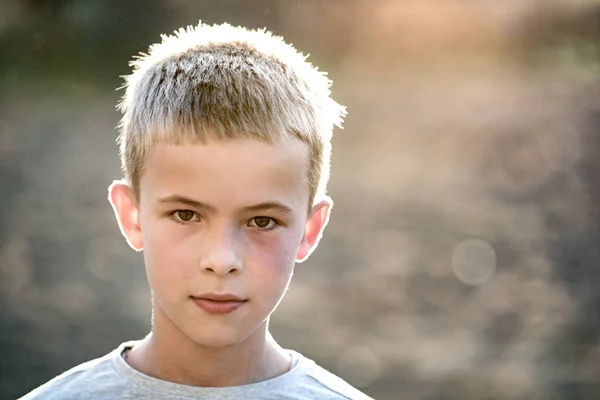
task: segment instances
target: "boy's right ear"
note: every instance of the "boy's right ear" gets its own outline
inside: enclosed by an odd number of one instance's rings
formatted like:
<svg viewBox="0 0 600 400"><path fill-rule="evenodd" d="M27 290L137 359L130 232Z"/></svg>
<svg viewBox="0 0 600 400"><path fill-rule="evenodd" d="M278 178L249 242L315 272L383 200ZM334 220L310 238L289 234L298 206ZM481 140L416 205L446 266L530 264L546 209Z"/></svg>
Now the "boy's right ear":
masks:
<svg viewBox="0 0 600 400"><path fill-rule="evenodd" d="M129 185L122 181L114 181L108 188L109 194L108 199L114 211L120 230L130 247L136 251L143 251L143 245L141 228L139 220L139 209L132 190Z"/></svg>

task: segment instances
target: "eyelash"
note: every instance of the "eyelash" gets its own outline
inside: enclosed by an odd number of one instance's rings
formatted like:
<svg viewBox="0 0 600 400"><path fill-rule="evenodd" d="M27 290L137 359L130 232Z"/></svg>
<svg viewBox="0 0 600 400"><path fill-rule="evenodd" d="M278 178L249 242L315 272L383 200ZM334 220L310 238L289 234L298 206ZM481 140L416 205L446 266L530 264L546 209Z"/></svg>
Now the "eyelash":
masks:
<svg viewBox="0 0 600 400"><path fill-rule="evenodd" d="M176 217L177 213L182 212L192 212L196 218L200 219L200 215L191 210L179 209L180 210L175 210L169 213L169 216L177 223L181 225L186 225L196 221L192 220L188 221L181 220ZM262 232L269 232L274 230L280 227L281 225L279 221L271 217L261 216L257 216L250 219L247 223L248 224L257 218L269 218L273 223L271 227L263 228L256 226L256 230L257 229Z"/></svg>
<svg viewBox="0 0 600 400"><path fill-rule="evenodd" d="M175 210L169 213L169 217L170 217L177 223L181 225L184 225L189 224L193 222L198 222L193 220L187 221L182 220L177 217L177 214L181 212L192 212L194 215L193 219L194 217L198 218L198 220L200 216L195 212L191 210L179 209L180 210Z"/></svg>
<svg viewBox="0 0 600 400"><path fill-rule="evenodd" d="M257 229L262 232L269 232L274 230L280 227L282 225L276 219L269 217L262 216L258 216L251 219L250 219L249 223L255 219L258 218L267 218L271 220L273 224L269 227L265 228L263 228L256 226L256 230Z"/></svg>

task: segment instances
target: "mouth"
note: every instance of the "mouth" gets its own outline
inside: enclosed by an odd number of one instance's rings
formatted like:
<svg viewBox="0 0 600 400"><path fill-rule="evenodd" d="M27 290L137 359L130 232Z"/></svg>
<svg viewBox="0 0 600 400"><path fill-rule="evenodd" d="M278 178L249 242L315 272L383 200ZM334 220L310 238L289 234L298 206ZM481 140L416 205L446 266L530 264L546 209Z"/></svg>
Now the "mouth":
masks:
<svg viewBox="0 0 600 400"><path fill-rule="evenodd" d="M211 293L198 296L189 296L199 308L210 314L228 314L243 306L249 300L230 294L221 294Z"/></svg>
<svg viewBox="0 0 600 400"><path fill-rule="evenodd" d="M190 296L193 298L202 299L220 302L235 301L247 301L247 300L241 297L228 293L207 293L202 295L194 296Z"/></svg>

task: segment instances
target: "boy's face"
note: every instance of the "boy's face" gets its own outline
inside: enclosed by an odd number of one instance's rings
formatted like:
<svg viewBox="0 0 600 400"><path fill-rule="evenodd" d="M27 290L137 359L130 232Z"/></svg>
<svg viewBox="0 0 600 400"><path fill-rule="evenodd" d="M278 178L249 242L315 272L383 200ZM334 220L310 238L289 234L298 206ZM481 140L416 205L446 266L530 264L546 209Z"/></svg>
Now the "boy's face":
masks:
<svg viewBox="0 0 600 400"><path fill-rule="evenodd" d="M199 344L206 346L225 346L240 342L265 325L268 317L282 298L291 278L295 261L303 261L316 246L328 219L331 204L329 200L321 201L308 214L309 190L306 178L307 148L297 140L273 144L250 139L237 139L224 141L211 141L204 145L155 144L146 160L140 187L139 204L135 200L128 187L122 184L112 184L110 197L123 233L133 248L143 251L149 282L152 290L155 329L178 330ZM240 301L219 301L223 295L234 297Z"/></svg>

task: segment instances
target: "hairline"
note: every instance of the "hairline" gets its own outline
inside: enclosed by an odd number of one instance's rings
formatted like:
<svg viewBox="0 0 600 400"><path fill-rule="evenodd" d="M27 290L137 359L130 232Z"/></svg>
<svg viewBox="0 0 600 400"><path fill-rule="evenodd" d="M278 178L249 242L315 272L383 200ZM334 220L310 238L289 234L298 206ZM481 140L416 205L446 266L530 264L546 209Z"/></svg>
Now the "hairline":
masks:
<svg viewBox="0 0 600 400"><path fill-rule="evenodd" d="M145 171L146 162L156 144L163 144L184 146L187 145L206 145L214 141L222 141L246 139L263 141L270 144L280 143L285 144L290 141L299 141L304 147L304 165L302 173L304 174L304 183L309 191L308 206L309 212L325 193L317 193L318 188L312 186L309 178L311 163L315 161L310 155L311 148L310 143L299 135L289 135L272 138L267 136L263 137L259 137L250 133L241 132L225 137L218 137L218 134L208 132L203 132L205 136L197 135L188 135L179 137L173 136L168 136L164 134L156 134L156 129L149 133L150 140L143 145L145 152L143 156L143 160L137 172L137 179L135 180L130 177L126 177L125 181L130 188L138 205L140 204L141 198L140 199L142 177ZM324 161L320 159L320 165ZM324 178L321 175L320 180Z"/></svg>

